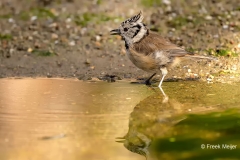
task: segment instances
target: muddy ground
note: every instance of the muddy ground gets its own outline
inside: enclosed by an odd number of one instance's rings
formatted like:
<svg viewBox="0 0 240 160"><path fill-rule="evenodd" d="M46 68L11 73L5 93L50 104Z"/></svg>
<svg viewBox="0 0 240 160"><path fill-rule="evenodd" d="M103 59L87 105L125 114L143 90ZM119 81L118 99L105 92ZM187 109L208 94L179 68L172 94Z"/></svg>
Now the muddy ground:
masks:
<svg viewBox="0 0 240 160"><path fill-rule="evenodd" d="M238 0L194 0L196 1L188 0L183 1L177 0L135 0L131 1L125 0L77 0L27 0L23 1L13 0L1 0L0 5L0 77L50 77L77 78L83 80L105 80L112 76L116 76L116 79L141 79L150 76L150 74L136 68L130 61L126 55L123 42L120 37L110 35L109 31L119 26L122 21L142 10L145 18L144 21L151 30L155 31L169 39L173 42L186 49L199 55L216 56L219 60L214 62L202 61L191 61L185 62L175 68L170 70L166 80L191 79L198 79L210 81L229 82L240 80L240 5ZM156 76L157 80L161 76Z"/></svg>

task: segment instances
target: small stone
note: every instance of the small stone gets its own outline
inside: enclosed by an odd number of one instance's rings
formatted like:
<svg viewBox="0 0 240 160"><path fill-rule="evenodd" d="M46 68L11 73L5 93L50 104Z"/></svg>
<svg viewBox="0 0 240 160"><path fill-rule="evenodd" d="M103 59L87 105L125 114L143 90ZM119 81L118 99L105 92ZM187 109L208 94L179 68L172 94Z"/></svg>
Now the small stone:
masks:
<svg viewBox="0 0 240 160"><path fill-rule="evenodd" d="M187 19L189 20L193 20L193 17L192 16L188 16Z"/></svg>
<svg viewBox="0 0 240 160"><path fill-rule="evenodd" d="M70 41L72 42L69 42L70 47L71 46L75 46L76 45L75 41Z"/></svg>
<svg viewBox="0 0 240 160"><path fill-rule="evenodd" d="M66 27L67 29L71 28L71 25L66 25Z"/></svg>
<svg viewBox="0 0 240 160"><path fill-rule="evenodd" d="M80 32L82 36L83 35L86 34L87 30L87 28L82 28Z"/></svg>
<svg viewBox="0 0 240 160"><path fill-rule="evenodd" d="M49 73L47 73L47 78L52 78L52 75Z"/></svg>
<svg viewBox="0 0 240 160"><path fill-rule="evenodd" d="M32 48L28 48L27 52L31 53L33 50Z"/></svg>
<svg viewBox="0 0 240 160"><path fill-rule="evenodd" d="M38 17L36 16L32 16L30 20L33 21L37 20Z"/></svg>
<svg viewBox="0 0 240 160"><path fill-rule="evenodd" d="M59 36L57 34L53 33L51 35L52 40L53 39L58 39Z"/></svg>
<svg viewBox="0 0 240 160"><path fill-rule="evenodd" d="M39 42L35 42L34 47L36 48L40 48L41 46Z"/></svg>
<svg viewBox="0 0 240 160"><path fill-rule="evenodd" d="M10 23L15 23L15 20L13 18L9 18L8 21Z"/></svg>
<svg viewBox="0 0 240 160"><path fill-rule="evenodd" d="M231 68L231 70L232 70L236 71L237 69L237 65L233 65Z"/></svg>
<svg viewBox="0 0 240 160"><path fill-rule="evenodd" d="M100 41L101 39L101 38L98 34L96 37L96 41Z"/></svg>
<svg viewBox="0 0 240 160"><path fill-rule="evenodd" d="M69 23L73 20L71 18L67 18L66 21L66 23Z"/></svg>
<svg viewBox="0 0 240 160"><path fill-rule="evenodd" d="M170 5L171 3L171 1L169 0L162 0L162 4L163 3L166 5Z"/></svg>
<svg viewBox="0 0 240 160"><path fill-rule="evenodd" d="M86 61L84 62L87 66L88 65L91 63L90 60L91 59L86 59Z"/></svg>
<svg viewBox="0 0 240 160"><path fill-rule="evenodd" d="M28 40L32 41L34 39L32 38L34 37L30 36L29 35Z"/></svg>
<svg viewBox="0 0 240 160"><path fill-rule="evenodd" d="M167 13L168 12L171 12L172 10L172 8L169 4L166 8Z"/></svg>
<svg viewBox="0 0 240 160"><path fill-rule="evenodd" d="M212 36L215 38L219 38L219 36L220 35L216 34Z"/></svg>
<svg viewBox="0 0 240 160"><path fill-rule="evenodd" d="M95 48L97 49L101 49L102 45L100 42L95 42Z"/></svg>
<svg viewBox="0 0 240 160"><path fill-rule="evenodd" d="M212 20L213 18L213 17L209 15L204 18L207 20Z"/></svg>
<svg viewBox="0 0 240 160"><path fill-rule="evenodd" d="M223 25L223 29L228 29L230 27L227 25Z"/></svg>
<svg viewBox="0 0 240 160"><path fill-rule="evenodd" d="M207 78L207 81L210 82L213 80L211 78Z"/></svg>
<svg viewBox="0 0 240 160"><path fill-rule="evenodd" d="M55 28L59 25L56 23L52 23L48 26L51 28Z"/></svg>

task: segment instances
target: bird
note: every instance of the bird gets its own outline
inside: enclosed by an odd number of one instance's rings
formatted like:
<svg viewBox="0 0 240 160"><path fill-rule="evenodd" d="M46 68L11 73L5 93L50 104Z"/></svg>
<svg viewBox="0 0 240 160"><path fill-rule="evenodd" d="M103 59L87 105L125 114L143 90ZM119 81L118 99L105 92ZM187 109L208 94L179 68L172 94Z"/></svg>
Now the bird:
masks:
<svg viewBox="0 0 240 160"><path fill-rule="evenodd" d="M147 160L149 156L149 146L151 145L151 141L153 141L147 137L147 136L142 133L139 132L135 130L131 130L129 127L129 130L127 134L123 137L117 137L116 140L117 138L116 142L121 143L123 143L124 147L128 150L134 153L136 153L145 157L146 159Z"/></svg>
<svg viewBox="0 0 240 160"><path fill-rule="evenodd" d="M162 84L164 79L168 73L168 69L173 67L183 59L188 58L213 59L211 57L203 56L196 55L192 53L187 51L173 43L156 32L150 30L147 26L143 21L144 17L141 10L138 14L133 16L122 22L118 28L110 31L111 35L120 35L124 41L127 55L133 64L137 67L145 71L154 73L145 81L146 85L152 84L149 81L158 73L162 73L162 78L159 83L158 87L159 87L164 96L166 96L162 88Z"/></svg>

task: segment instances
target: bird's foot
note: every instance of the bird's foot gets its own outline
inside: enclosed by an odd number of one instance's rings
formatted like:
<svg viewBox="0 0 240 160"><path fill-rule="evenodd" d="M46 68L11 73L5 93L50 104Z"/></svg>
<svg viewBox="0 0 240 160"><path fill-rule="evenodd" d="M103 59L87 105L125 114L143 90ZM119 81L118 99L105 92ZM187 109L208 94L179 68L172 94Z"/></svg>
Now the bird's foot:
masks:
<svg viewBox="0 0 240 160"><path fill-rule="evenodd" d="M139 81L131 82L131 84L144 84L148 86L152 85L150 84L152 83L148 80L144 81Z"/></svg>
<svg viewBox="0 0 240 160"><path fill-rule="evenodd" d="M167 103L169 99L167 95L165 93L160 84L159 86L158 86L160 90L163 95L163 99L162 103Z"/></svg>
<svg viewBox="0 0 240 160"><path fill-rule="evenodd" d="M169 99L169 97L168 96L164 96L162 102L163 103L167 103Z"/></svg>
<svg viewBox="0 0 240 160"><path fill-rule="evenodd" d="M147 86L148 86L152 85L151 84L150 80L149 79L144 82Z"/></svg>
<svg viewBox="0 0 240 160"><path fill-rule="evenodd" d="M144 81L138 82L132 82L130 83L137 84L144 84L148 86L151 86L151 82L150 82L152 78L157 74L155 73L153 74L149 77L149 78Z"/></svg>

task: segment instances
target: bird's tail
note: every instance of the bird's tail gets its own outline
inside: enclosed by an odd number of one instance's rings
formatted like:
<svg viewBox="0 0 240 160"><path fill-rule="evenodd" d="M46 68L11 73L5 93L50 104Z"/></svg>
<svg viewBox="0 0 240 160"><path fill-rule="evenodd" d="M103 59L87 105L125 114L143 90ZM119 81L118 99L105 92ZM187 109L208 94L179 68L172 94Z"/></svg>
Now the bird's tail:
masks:
<svg viewBox="0 0 240 160"><path fill-rule="evenodd" d="M204 56L196 55L187 55L184 57L188 58L192 58L201 59L214 60L215 60L215 61L219 59L215 57Z"/></svg>

